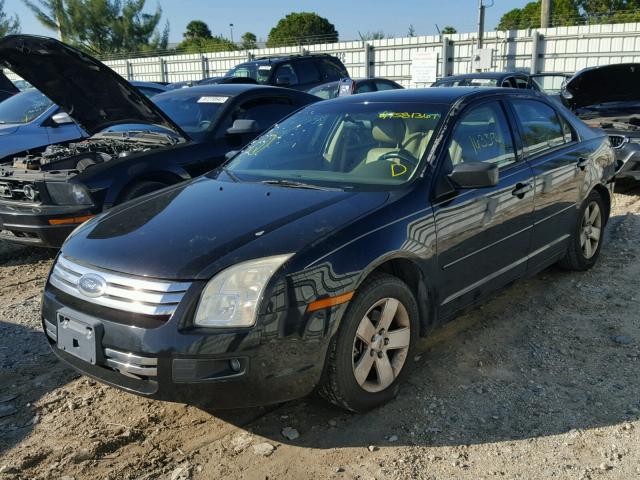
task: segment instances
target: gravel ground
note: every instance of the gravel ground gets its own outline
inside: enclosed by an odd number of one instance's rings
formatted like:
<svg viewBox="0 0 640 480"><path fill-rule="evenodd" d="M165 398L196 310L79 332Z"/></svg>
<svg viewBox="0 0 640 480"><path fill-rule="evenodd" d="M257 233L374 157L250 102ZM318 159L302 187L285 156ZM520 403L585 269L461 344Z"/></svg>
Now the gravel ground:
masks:
<svg viewBox="0 0 640 480"><path fill-rule="evenodd" d="M613 214L599 264L588 273L569 273L553 268L524 281L470 313L454 320L421 342L408 379L396 401L365 415L350 415L310 398L266 409L215 412L203 407L148 401L99 384L65 367L50 353L39 324L40 293L52 261L49 252L0 244L0 479L159 479L174 480L219 478L238 479L493 479L629 479L640 478L640 315L640 188L616 194Z"/></svg>

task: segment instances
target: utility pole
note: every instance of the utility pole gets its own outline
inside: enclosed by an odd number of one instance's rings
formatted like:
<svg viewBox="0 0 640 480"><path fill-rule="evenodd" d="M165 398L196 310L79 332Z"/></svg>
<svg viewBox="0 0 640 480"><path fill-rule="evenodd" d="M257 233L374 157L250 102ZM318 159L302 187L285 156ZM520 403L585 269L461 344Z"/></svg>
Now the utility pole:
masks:
<svg viewBox="0 0 640 480"><path fill-rule="evenodd" d="M551 0L541 0L541 28L547 28L550 26L551 8Z"/></svg>
<svg viewBox="0 0 640 480"><path fill-rule="evenodd" d="M483 4L483 0L479 0L479 5L478 26L477 45L477 49L481 49L483 44L484 27L485 19L485 5Z"/></svg>
<svg viewBox="0 0 640 480"><path fill-rule="evenodd" d="M232 23L229 24L230 30L230 37L231 43L234 43L233 36L233 30L234 24Z"/></svg>

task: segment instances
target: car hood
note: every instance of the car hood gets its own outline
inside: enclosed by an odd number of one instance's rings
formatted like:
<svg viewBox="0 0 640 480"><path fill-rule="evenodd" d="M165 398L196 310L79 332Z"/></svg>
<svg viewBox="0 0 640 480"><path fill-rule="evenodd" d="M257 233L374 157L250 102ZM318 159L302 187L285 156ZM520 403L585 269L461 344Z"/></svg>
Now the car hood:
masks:
<svg viewBox="0 0 640 480"><path fill-rule="evenodd" d="M288 188L256 183L228 181L225 173L213 173L188 183L170 188L137 201L116 208L84 225L63 246L62 253L65 257L97 267L128 274L175 280L207 279L227 266L250 259L296 252L384 203L389 195L385 192L350 192Z"/></svg>
<svg viewBox="0 0 640 480"><path fill-rule="evenodd" d="M564 86L561 93L563 99L572 109L580 108L608 102L629 101L640 101L640 64L619 64L583 69L570 78Z"/></svg>
<svg viewBox="0 0 640 480"><path fill-rule="evenodd" d="M123 78L101 62L78 50L52 38L27 35L10 35L0 38L0 65L11 70L29 82L64 110L86 131L92 135L110 126L125 123L139 123L161 125L174 131L183 138L188 138L181 128L140 92Z"/></svg>

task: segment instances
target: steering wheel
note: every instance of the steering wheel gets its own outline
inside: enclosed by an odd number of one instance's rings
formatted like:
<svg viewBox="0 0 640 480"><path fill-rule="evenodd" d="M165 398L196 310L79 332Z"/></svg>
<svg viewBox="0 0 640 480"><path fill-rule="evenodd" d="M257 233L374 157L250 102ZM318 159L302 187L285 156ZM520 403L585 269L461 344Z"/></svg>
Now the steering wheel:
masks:
<svg viewBox="0 0 640 480"><path fill-rule="evenodd" d="M388 152L380 156L377 160L389 161L393 161L393 159L398 159L408 164L412 167L417 168L418 162L408 151L404 150L398 150L396 151Z"/></svg>

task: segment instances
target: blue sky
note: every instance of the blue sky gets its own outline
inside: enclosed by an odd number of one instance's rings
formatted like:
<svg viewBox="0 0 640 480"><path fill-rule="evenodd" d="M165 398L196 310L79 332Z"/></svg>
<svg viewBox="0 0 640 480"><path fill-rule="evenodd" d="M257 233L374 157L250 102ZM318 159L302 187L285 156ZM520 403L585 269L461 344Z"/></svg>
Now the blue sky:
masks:
<svg viewBox="0 0 640 480"><path fill-rule="evenodd" d="M321 1L249 0L236 1L206 0L160 0L165 19L169 20L171 29L170 42L180 41L186 25L192 18L206 21L214 33L230 36L229 22L234 24L234 40L247 31L254 32L259 38L266 39L269 31L281 17L293 11L313 11L329 19L336 27L342 40L358 39L358 32L383 30L387 34L406 36L409 25L413 24L417 35L436 34L436 26L453 25L460 32L476 31L478 0L360 0L325 0ZM21 19L23 33L53 35L38 23L21 0L8 0L5 4L5 11L10 14L17 13ZM493 30L503 13L513 8L523 6L528 0L495 0L495 6L487 9L486 30ZM154 0L147 0L147 9L153 10L158 2Z"/></svg>

